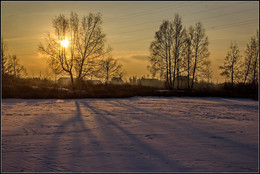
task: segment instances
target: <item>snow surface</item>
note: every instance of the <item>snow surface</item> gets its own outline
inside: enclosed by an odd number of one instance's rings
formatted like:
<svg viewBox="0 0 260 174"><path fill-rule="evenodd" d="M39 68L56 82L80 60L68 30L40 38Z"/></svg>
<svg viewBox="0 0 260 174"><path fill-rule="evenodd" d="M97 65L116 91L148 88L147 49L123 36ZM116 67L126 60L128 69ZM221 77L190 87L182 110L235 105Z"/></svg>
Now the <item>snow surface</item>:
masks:
<svg viewBox="0 0 260 174"><path fill-rule="evenodd" d="M255 172L259 171L258 160L258 102L246 99L211 98L143 97L136 97L127 99L76 99L66 100L48 99L44 100L26 99L2 99L2 172L8 172Z"/></svg>

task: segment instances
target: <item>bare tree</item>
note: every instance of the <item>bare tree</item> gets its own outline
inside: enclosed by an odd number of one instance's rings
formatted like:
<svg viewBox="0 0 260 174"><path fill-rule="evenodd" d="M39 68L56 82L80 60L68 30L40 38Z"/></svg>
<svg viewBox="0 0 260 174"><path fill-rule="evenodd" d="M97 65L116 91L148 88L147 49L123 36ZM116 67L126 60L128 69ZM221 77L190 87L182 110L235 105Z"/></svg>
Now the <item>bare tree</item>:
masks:
<svg viewBox="0 0 260 174"><path fill-rule="evenodd" d="M2 37L1 39L1 55L2 61L1 59L2 65L2 79L4 79L6 74L9 74L10 71L10 67L8 63L8 59L11 57L7 54L8 50L7 43Z"/></svg>
<svg viewBox="0 0 260 174"><path fill-rule="evenodd" d="M112 57L110 56L100 61L100 64L98 72L97 77L102 78L104 79L106 86L108 82L112 77L120 76L118 77L122 77L124 73L123 69L122 68L122 64L121 64L116 60Z"/></svg>
<svg viewBox="0 0 260 174"><path fill-rule="evenodd" d="M93 61L98 58L103 56L105 54L104 49L105 34L102 32L101 27L102 22L101 15L102 14L95 14L89 13L89 15L83 17L81 24L77 27L78 31L77 33L78 33L76 41L77 49L79 54L76 60L76 64L77 79L81 79L88 75L90 71Z"/></svg>
<svg viewBox="0 0 260 174"><path fill-rule="evenodd" d="M44 54L48 56L48 62L50 66L56 74L66 73L70 75L72 86L74 89L74 75L76 72L77 79L82 80L85 76L89 75L90 71L93 67L92 64L94 60L104 54L103 47L104 49L104 35L101 29L102 20L100 14L94 14L90 13L88 16L84 16L80 23L77 13L71 11L70 18L67 18L62 14L54 18L53 22L53 26L55 30L55 36L48 35L46 39L46 45L40 44L39 47L39 51Z"/></svg>
<svg viewBox="0 0 260 174"><path fill-rule="evenodd" d="M208 46L209 42L208 43L208 38L202 24L200 22L196 24L194 28L194 35L193 39L194 39L192 46L194 51L193 65L192 70L192 74L191 89L189 90L192 90L194 85L194 82L198 73L203 72L203 67L208 59L207 59L209 56Z"/></svg>
<svg viewBox="0 0 260 174"><path fill-rule="evenodd" d="M259 53L258 49L259 45L258 40L258 30L256 36L251 37L250 41L247 45L247 47L245 53L245 60L244 62L245 70L244 85L247 81L254 84L257 82L258 70Z"/></svg>
<svg viewBox="0 0 260 174"><path fill-rule="evenodd" d="M19 60L16 55L12 55L14 56L10 56L8 63L8 64L10 68L10 72L9 74L14 77L17 78L15 77L20 77L21 75L25 75L26 73L26 72L25 68L21 65L20 66Z"/></svg>
<svg viewBox="0 0 260 174"><path fill-rule="evenodd" d="M253 61L253 84L256 85L254 84L258 83L259 73L259 36L258 31L257 29L256 40L257 45L256 49L254 53L255 55Z"/></svg>
<svg viewBox="0 0 260 174"><path fill-rule="evenodd" d="M160 77L164 77L165 78L167 87L171 87L172 73L171 74L172 67L171 63L172 59L171 50L172 46L173 30L172 24L168 21L163 21L163 22L160 26L159 31L156 32L154 37L154 41L151 43L150 48L150 55L149 60L152 66L148 66L148 68L152 74L152 76L155 76L158 72L160 73Z"/></svg>
<svg viewBox="0 0 260 174"><path fill-rule="evenodd" d="M227 53L226 57L224 61L224 65L219 67L222 71L220 75L225 76L227 78L229 78L231 83L233 89L233 87L234 81L238 79L236 78L239 78L240 70L241 66L240 61L241 56L240 55L239 49L236 43L231 43L231 45L229 51Z"/></svg>
<svg viewBox="0 0 260 174"><path fill-rule="evenodd" d="M161 77L165 77L166 83L169 88L173 89L177 80L177 90L179 87L179 83L180 77L182 73L187 73L188 81L188 87L192 90L196 77L199 73L203 71L202 68L209 55L208 48L208 38L203 27L201 23L197 23L195 27L190 27L187 32L182 24L182 20L180 16L176 14L173 22L163 21L160 27L159 31L156 32L154 40L150 46L150 55L149 59L151 64L148 68L152 74L152 76L159 72ZM192 77L191 86L190 83L190 77Z"/></svg>
<svg viewBox="0 0 260 174"><path fill-rule="evenodd" d="M174 86L175 80L177 77L177 90L179 87L179 82L180 72L182 67L181 66L182 59L181 55L183 50L182 51L185 41L185 32L186 32L182 25L182 21L181 17L177 14L176 14L172 25L173 29L173 36L172 40L173 44L173 48L172 49L174 62L173 67L174 65L173 72L173 76L172 74L173 79L172 83ZM169 66L171 67L172 65L170 64Z"/></svg>
<svg viewBox="0 0 260 174"><path fill-rule="evenodd" d="M213 72L211 65L211 61L209 60L207 61L205 61L204 66L203 74L207 81L207 87L209 88L210 79L212 78Z"/></svg>
<svg viewBox="0 0 260 174"><path fill-rule="evenodd" d="M187 84L189 90L190 88L190 79L192 72L192 68L193 64L192 60L194 59L194 52L193 48L194 36L194 28L191 26L190 26L185 36L185 45L183 53L184 61L183 63L184 67L185 72L186 70L187 76Z"/></svg>
<svg viewBox="0 0 260 174"><path fill-rule="evenodd" d="M45 40L47 44L43 45L41 42L39 46L39 51L44 54L48 56L48 61L49 65L54 72L55 74L59 74L63 73L68 74L70 75L72 87L74 88L73 70L74 66L74 61L76 54L75 45L74 41L69 44L62 44L68 42L68 37L69 35L73 35L75 31L71 29L71 24L72 24L69 19L67 19L64 15L60 14L60 15L55 17L52 22L55 30L55 35L53 36L52 37L49 33Z"/></svg>
<svg viewBox="0 0 260 174"><path fill-rule="evenodd" d="M1 39L1 47L2 65L2 79L4 80L7 75L8 75L12 76L16 78L16 77L20 77L24 75L27 75L26 69L19 63L19 60L16 55L10 55L7 53L8 49L6 41L2 38Z"/></svg>

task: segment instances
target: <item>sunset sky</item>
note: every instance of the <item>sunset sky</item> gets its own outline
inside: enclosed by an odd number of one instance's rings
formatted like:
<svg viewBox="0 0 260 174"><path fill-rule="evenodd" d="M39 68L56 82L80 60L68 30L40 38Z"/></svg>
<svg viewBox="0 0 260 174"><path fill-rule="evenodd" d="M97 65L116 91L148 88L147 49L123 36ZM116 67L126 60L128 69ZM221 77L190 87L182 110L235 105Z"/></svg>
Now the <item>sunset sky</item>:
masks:
<svg viewBox="0 0 260 174"><path fill-rule="evenodd" d="M25 66L29 75L39 76L40 70L43 74L47 71L46 57L42 56L37 52L38 44L43 41L48 31L52 33L52 20L56 15L63 14L68 17L71 11L77 12L80 16L87 15L91 12L94 13L101 12L103 21L102 27L106 36L107 44L113 48L112 55L116 58L123 64L128 76L136 75L139 76L150 74L147 70L150 43L153 39L155 33L164 19L173 20L176 12L182 17L183 25L186 27L193 25L197 22L201 22L206 29L206 33L209 38L209 43L210 59L212 62L214 76L213 77L213 82L220 82L224 79L220 77L218 67L222 64L231 42L236 41L243 56L247 43L252 35L255 35L258 28L259 3L255 1L231 1L227 2L219 1L212 2L210 1L202 2L187 1L183 2L165 1L164 2L154 1L133 2L127 1L85 2L81 1L75 2L66 1L62 2L52 2L48 1L42 2L29 2L1 2L1 24L2 37L7 41L10 54L16 54L19 59L21 64Z"/></svg>

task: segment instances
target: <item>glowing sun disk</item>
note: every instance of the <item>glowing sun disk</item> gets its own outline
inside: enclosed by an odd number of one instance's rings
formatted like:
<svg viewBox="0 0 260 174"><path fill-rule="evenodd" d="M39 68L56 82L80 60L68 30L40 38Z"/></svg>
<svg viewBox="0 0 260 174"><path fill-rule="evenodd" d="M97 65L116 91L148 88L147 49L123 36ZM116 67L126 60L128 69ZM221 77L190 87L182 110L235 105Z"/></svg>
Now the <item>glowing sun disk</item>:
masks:
<svg viewBox="0 0 260 174"><path fill-rule="evenodd" d="M68 48L69 43L70 42L66 39L65 39L61 41L61 45L66 48L67 46Z"/></svg>

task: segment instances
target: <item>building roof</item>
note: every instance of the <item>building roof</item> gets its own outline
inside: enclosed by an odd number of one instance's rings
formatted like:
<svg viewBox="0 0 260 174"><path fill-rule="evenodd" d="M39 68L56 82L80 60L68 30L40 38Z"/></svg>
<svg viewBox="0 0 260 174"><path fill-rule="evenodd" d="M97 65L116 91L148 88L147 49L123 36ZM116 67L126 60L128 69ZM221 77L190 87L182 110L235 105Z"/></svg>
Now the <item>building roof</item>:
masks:
<svg viewBox="0 0 260 174"><path fill-rule="evenodd" d="M85 80L88 82L102 82L99 80Z"/></svg>
<svg viewBox="0 0 260 174"><path fill-rule="evenodd" d="M143 78L140 80L151 81L160 81L157 79L149 79Z"/></svg>
<svg viewBox="0 0 260 174"><path fill-rule="evenodd" d="M70 80L70 77L61 77L57 80Z"/></svg>
<svg viewBox="0 0 260 174"><path fill-rule="evenodd" d="M110 80L113 81L124 81L120 78L122 77L114 77Z"/></svg>

